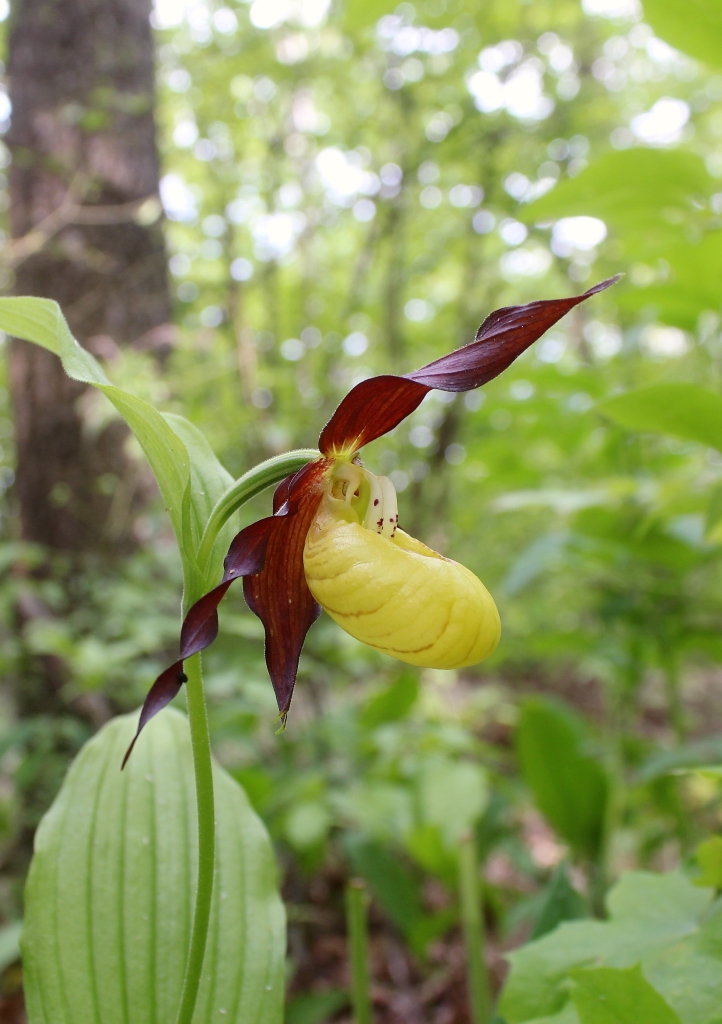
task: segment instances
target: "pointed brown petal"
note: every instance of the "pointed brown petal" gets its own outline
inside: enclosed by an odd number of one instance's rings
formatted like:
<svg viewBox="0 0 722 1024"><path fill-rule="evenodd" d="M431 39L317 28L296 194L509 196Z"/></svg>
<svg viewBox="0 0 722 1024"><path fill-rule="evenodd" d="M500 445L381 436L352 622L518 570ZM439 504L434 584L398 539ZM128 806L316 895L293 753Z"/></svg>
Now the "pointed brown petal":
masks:
<svg viewBox="0 0 722 1024"><path fill-rule="evenodd" d="M205 649L212 644L218 634L218 617L217 608L233 581L241 576L262 571L265 560L269 537L280 521L277 517L269 517L253 524L238 533L232 542L224 563L224 575L221 583L192 606L182 624L180 642L180 659L158 676L147 696L142 709L136 734L123 760L124 767L142 730L149 721L175 698L186 678L183 672L183 663L185 659Z"/></svg>
<svg viewBox="0 0 722 1024"><path fill-rule="evenodd" d="M136 733L123 759L121 770L125 767L137 740L142 730L149 721L172 701L178 693L181 686L187 679L183 671L183 661L179 660L169 667L157 678L147 696L142 708Z"/></svg>
<svg viewBox="0 0 722 1024"><path fill-rule="evenodd" d="M620 279L616 276L598 284L581 295L563 299L536 301L523 306L506 307L493 312L479 328L475 341L407 375L409 379L431 388L455 392L471 390L498 376L523 352L571 309L589 297L609 287Z"/></svg>
<svg viewBox="0 0 722 1024"><path fill-rule="evenodd" d="M280 482L275 489L272 502L272 508L274 516L278 514L283 507L289 500L291 486L296 474L291 474Z"/></svg>
<svg viewBox="0 0 722 1024"><path fill-rule="evenodd" d="M459 392L473 389L496 377L567 312L587 298L607 288L619 280L618 275L600 283L581 295L565 299L536 301L523 306L506 307L491 313L479 329L473 342L403 377L385 375L371 378L358 384L347 394L322 432L319 441L320 450L326 455L342 451L355 451L391 430L416 409L430 389Z"/></svg>
<svg viewBox="0 0 722 1024"><path fill-rule="evenodd" d="M355 386L345 397L320 435L319 448L324 455L331 455L335 451L348 450L355 451L391 430L416 409L428 392L430 387L402 377L383 375L366 380Z"/></svg>
<svg viewBox="0 0 722 1024"><path fill-rule="evenodd" d="M183 660L205 649L212 644L218 634L218 620L217 609L232 582L239 577L260 572L264 566L269 538L279 521L273 517L269 517L252 524L239 532L233 540L224 563L224 574L220 584L197 601L188 612L182 625L180 643L180 655Z"/></svg>
<svg viewBox="0 0 722 1024"><path fill-rule="evenodd" d="M266 661L281 715L285 717L291 702L301 650L308 630L320 613L320 609L312 597L306 583L303 565L303 551L306 537L321 498L323 477L328 465L324 459L303 469L288 481L286 489L278 496L281 504L277 520L278 525L269 539L265 567L261 574L244 577L244 594L249 607L263 621L266 638Z"/></svg>
<svg viewBox="0 0 722 1024"><path fill-rule="evenodd" d="M267 517L252 524L239 532L232 541L227 555L224 561L224 572L222 583L234 580L242 576L255 574L261 571L265 563L266 551L271 533L275 527L275 521L273 517Z"/></svg>

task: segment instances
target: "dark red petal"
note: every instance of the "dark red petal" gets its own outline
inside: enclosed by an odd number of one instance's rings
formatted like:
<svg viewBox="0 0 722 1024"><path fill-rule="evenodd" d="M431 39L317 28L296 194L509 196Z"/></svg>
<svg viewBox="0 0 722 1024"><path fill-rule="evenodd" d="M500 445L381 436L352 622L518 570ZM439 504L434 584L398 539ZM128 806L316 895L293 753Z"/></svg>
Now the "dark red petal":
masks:
<svg viewBox="0 0 722 1024"><path fill-rule="evenodd" d="M609 287L620 279L616 276L598 284L581 295L563 299L537 301L521 306L506 307L491 313L478 330L475 341L407 375L409 379L436 389L455 392L462 392L478 387L499 375L523 352L571 309L591 296Z"/></svg>
<svg viewBox="0 0 722 1024"><path fill-rule="evenodd" d="M272 504L273 515L277 515L289 499L291 485L296 474L291 474L278 484L274 492Z"/></svg>
<svg viewBox="0 0 722 1024"><path fill-rule="evenodd" d="M429 387L404 378L390 375L383 375L368 379L355 386L345 397L320 435L319 448L324 455L331 455L336 451L347 450L355 451L391 430L416 409L429 391Z"/></svg>
<svg viewBox="0 0 722 1024"><path fill-rule="evenodd" d="M264 623L266 638L266 661L281 715L285 717L291 702L301 650L308 630L321 611L307 587L303 566L303 551L306 537L321 498L323 477L329 464L324 459L303 469L291 479L282 495L283 501L277 520L278 526L270 537L264 570L260 574L244 578L244 594L249 607Z"/></svg>
<svg viewBox="0 0 722 1024"><path fill-rule="evenodd" d="M343 400L321 434L319 441L320 450L327 456L342 450L355 451L392 429L417 407L431 388L455 392L471 390L496 377L575 305L619 281L618 276L599 283L581 295L564 299L536 301L523 306L505 307L492 313L480 327L473 342L403 377L384 375L364 381L352 389Z"/></svg>
<svg viewBox="0 0 722 1024"><path fill-rule="evenodd" d="M224 561L224 574L221 582L225 583L243 576L260 572L265 564L266 552L270 535L275 526L275 520L272 516L252 524L239 532L232 541L227 555Z"/></svg>
<svg viewBox="0 0 722 1024"><path fill-rule="evenodd" d="M157 678L147 696L142 708L136 733L123 759L121 770L125 767L137 740L143 728L155 715L169 704L179 692L181 685L188 679L183 672L183 661L179 660L169 667Z"/></svg>
<svg viewBox="0 0 722 1024"><path fill-rule="evenodd" d="M253 524L238 533L232 542L224 563L224 575L221 583L192 606L185 618L181 629L180 646L180 659L158 676L147 696L142 709L136 734L123 760L124 767L140 733L147 723L174 699L186 678L183 672L183 663L185 659L209 647L216 638L218 631L218 619L217 608L234 580L244 575L261 571L265 561L269 538L280 522L280 518L269 517Z"/></svg>

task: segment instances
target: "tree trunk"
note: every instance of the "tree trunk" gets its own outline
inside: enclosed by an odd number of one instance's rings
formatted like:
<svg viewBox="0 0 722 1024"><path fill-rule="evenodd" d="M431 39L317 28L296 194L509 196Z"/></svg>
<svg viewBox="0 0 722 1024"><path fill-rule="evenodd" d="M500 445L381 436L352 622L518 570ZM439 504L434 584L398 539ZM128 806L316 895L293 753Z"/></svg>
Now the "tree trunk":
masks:
<svg viewBox="0 0 722 1024"><path fill-rule="evenodd" d="M149 21L151 0L15 0L11 14L8 68L13 117L7 140L13 155L10 176L11 232L17 240L35 228L47 232L44 246L17 266L13 292L58 300L78 341L100 356L111 356L117 344L164 350L171 338L169 297L158 188L158 162L155 137L153 45ZM117 420L99 430L92 425L86 388L66 378L56 357L34 346L16 340L11 347L10 375L16 427L18 493L23 537L63 551L117 552L132 543L130 514L136 485L123 453L125 430Z"/></svg>

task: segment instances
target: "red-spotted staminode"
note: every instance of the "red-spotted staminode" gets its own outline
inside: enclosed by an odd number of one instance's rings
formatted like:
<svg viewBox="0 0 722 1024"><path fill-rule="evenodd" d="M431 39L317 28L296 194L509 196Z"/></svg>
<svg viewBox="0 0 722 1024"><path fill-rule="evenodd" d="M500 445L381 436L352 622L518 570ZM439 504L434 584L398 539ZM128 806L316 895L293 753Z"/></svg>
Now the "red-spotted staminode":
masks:
<svg viewBox="0 0 722 1024"><path fill-rule="evenodd" d="M273 514L242 530L231 543L220 584L191 606L181 628L180 657L155 680L142 708L137 733L123 764L146 723L175 697L184 681L183 660L210 646L218 632L217 607L233 581L243 576L245 601L264 624L266 661L282 719L288 714L304 637L323 607L347 632L373 647L412 664L443 668L463 667L480 661L494 650L501 632L495 603L481 582L467 569L433 551L399 529L396 496L390 479L375 476L362 467L358 454L365 445L393 429L418 407L430 389L465 393L495 378L569 310L619 280L614 276L578 296L503 308L491 313L478 330L474 341L405 376L381 375L359 383L347 394L319 437L319 456L280 484L273 495Z"/></svg>

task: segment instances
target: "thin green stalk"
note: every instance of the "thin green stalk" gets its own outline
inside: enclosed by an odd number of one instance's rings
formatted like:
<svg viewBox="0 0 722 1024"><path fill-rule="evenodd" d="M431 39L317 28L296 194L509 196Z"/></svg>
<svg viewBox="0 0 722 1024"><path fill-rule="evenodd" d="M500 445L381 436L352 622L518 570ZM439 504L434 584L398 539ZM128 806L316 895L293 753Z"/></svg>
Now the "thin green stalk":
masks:
<svg viewBox="0 0 722 1024"><path fill-rule="evenodd" d="M466 954L468 995L472 1024L489 1024L491 1013L491 995L484 953L484 931L481 913L477 855L473 834L467 833L462 838L459 851L459 897Z"/></svg>
<svg viewBox="0 0 722 1024"><path fill-rule="evenodd" d="M268 487L279 482L311 461L321 456L317 449L301 449L279 455L265 461L254 467L238 479L220 498L211 512L202 537L198 552L198 564L202 573L210 558L214 544L220 531L228 520L243 504Z"/></svg>
<svg viewBox="0 0 722 1024"><path fill-rule="evenodd" d="M198 819L198 880L190 945L181 998L176 1024L191 1024L197 999L206 947L210 917L215 864L215 820L211 746L199 654L185 661L187 702L192 744ZM216 504L206 526L197 557L198 568L204 573L219 531L235 511L251 498L269 486L280 481L320 455L314 449L303 449L280 455L256 466L234 483ZM186 608L201 596L193 590L186 577Z"/></svg>
<svg viewBox="0 0 722 1024"><path fill-rule="evenodd" d="M351 994L354 1024L373 1024L368 960L367 911L367 896L364 881L354 879L349 882L346 891L346 909L351 977Z"/></svg>
<svg viewBox="0 0 722 1024"><path fill-rule="evenodd" d="M177 1024L190 1024L194 1013L205 952L212 901L215 854L215 830L214 797L210 740L202 680L200 654L185 661L187 700L191 734L196 790L198 821L198 882L190 946Z"/></svg>

